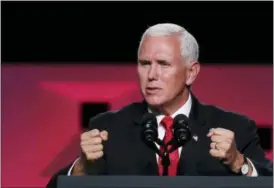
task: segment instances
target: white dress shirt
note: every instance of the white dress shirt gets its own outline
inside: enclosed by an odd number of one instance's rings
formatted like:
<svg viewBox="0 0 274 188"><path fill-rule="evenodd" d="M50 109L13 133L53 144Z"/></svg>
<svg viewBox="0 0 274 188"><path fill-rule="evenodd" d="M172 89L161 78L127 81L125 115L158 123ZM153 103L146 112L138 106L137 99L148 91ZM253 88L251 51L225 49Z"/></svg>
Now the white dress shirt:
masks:
<svg viewBox="0 0 274 188"><path fill-rule="evenodd" d="M190 93L187 102L181 107L173 114L170 116L173 118L179 114L182 114L188 117L189 117L190 112L192 104L192 99ZM158 135L159 139L163 140L165 134L165 130L164 126L160 124L160 123L165 116L166 115L157 115L156 117L158 125ZM253 169L251 176L255 177L258 176L257 172L254 166L250 160L248 159L247 159L250 163ZM68 176L70 176L72 171L73 167L79 158L77 158L74 162L72 166L71 167L68 172ZM180 156L182 148L183 147L179 147L179 156ZM159 158L158 154L157 153L156 156L157 162ZM156 144L159 149L160 146ZM148 111L150 112L149 108Z"/></svg>
<svg viewBox="0 0 274 188"><path fill-rule="evenodd" d="M191 106L192 104L191 95L189 95L187 102L181 107L173 114L170 116L173 118L179 114L183 114L188 117L189 117ZM165 130L164 126L159 123L164 119L165 115L157 115L156 117L158 125L158 135L159 139L163 140L165 134ZM177 148L179 149L179 156L180 156L182 148L182 147ZM156 154L157 160L158 161L159 156L157 155ZM159 148L160 147L157 143L157 147ZM150 110L147 111L151 112Z"/></svg>

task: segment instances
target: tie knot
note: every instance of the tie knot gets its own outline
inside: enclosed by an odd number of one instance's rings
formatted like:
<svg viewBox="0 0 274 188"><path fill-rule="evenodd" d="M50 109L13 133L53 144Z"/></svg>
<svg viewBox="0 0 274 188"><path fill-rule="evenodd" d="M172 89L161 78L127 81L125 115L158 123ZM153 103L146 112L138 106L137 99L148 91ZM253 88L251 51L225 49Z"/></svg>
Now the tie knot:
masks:
<svg viewBox="0 0 274 188"><path fill-rule="evenodd" d="M161 123L165 128L167 130L172 130L173 122L173 118L169 116L165 116L161 122Z"/></svg>

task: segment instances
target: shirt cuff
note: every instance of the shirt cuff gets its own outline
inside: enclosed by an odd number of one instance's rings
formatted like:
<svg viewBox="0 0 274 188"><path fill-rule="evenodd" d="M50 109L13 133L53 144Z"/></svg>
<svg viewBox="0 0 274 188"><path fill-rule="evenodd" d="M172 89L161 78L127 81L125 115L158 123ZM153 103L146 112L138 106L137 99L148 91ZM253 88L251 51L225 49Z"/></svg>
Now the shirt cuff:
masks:
<svg viewBox="0 0 274 188"><path fill-rule="evenodd" d="M258 175L257 171L256 171L255 167L251 161L251 159L250 161L247 157L248 162L251 164L252 168L252 172L251 177L257 177Z"/></svg>
<svg viewBox="0 0 274 188"><path fill-rule="evenodd" d="M71 173L73 168L75 164L79 159L81 157L78 157L74 162L70 168L67 174L67 176L71 176Z"/></svg>

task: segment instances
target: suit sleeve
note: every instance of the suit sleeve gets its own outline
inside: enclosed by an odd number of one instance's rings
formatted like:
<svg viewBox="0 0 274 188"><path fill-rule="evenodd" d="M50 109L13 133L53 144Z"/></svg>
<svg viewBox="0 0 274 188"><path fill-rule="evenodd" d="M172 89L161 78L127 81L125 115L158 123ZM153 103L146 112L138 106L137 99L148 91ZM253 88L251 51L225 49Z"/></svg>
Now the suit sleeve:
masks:
<svg viewBox="0 0 274 188"><path fill-rule="evenodd" d="M95 129L103 130L105 126L105 121L109 119L107 113L101 113L103 114L98 114L98 115L90 119L88 127L88 129L84 131L88 131L97 128ZM86 163L87 173L91 175L92 174L104 174L106 173L105 162L105 157L97 161L96 164L92 164ZM63 175L69 175L70 170L73 165L73 162L67 166L60 170L52 176L47 185L46 188L56 188L58 176Z"/></svg>
<svg viewBox="0 0 274 188"><path fill-rule="evenodd" d="M46 188L56 188L57 186L57 180L60 175L67 175L67 174L73 163L70 164L57 172L53 175L46 186Z"/></svg>
<svg viewBox="0 0 274 188"><path fill-rule="evenodd" d="M272 176L273 174L273 163L265 157L265 154L263 150L260 145L260 140L257 131L256 125L254 121L250 120L247 127L242 133L245 134L242 138L246 138L243 146L241 150L242 154L244 154L252 163L255 168L256 171L258 176Z"/></svg>

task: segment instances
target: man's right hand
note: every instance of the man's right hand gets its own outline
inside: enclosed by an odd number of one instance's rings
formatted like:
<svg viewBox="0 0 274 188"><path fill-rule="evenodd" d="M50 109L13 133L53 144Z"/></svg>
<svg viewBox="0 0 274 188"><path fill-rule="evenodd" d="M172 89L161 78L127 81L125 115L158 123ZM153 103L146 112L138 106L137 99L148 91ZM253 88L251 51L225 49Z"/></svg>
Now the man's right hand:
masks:
<svg viewBox="0 0 274 188"><path fill-rule="evenodd" d="M104 155L103 150L103 142L107 140L108 138L108 132L106 131L101 131L101 132L97 129L93 129L93 130L86 132L82 133L81 135L81 139L80 144L82 152L85 156L87 160L92 161L94 161L100 158ZM79 160L76 162L74 168L73 166L72 174L75 175L84 175L84 164L85 159L81 158L84 156L81 156Z"/></svg>
<svg viewBox="0 0 274 188"><path fill-rule="evenodd" d="M96 160L100 158L104 155L103 150L103 142L107 140L108 138L108 132L106 131L101 131L101 132L97 129L93 129L93 130L86 132L81 135L81 143L80 143L82 151L85 155L87 160L92 161Z"/></svg>

